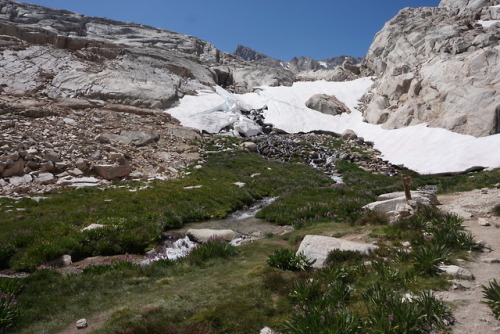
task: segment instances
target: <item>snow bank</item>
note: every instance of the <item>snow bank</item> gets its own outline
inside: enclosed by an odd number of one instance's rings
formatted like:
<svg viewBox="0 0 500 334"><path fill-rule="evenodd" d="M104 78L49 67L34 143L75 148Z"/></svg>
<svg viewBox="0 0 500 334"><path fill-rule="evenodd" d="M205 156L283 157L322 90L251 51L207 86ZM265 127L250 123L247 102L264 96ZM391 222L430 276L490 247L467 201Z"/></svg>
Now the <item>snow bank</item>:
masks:
<svg viewBox="0 0 500 334"><path fill-rule="evenodd" d="M462 171L473 166L500 167L500 155L497 150L500 145L500 135L477 138L438 128L429 128L424 124L393 130L386 130L377 125L364 123L360 112L356 109L363 94L369 90L373 82L369 77L347 82L297 82L291 87L261 87L254 93L234 95L218 87L215 92L202 92L197 96L188 96L182 99L179 106L167 111L179 120L184 125L215 133L228 124L244 118L240 111L268 107L264 113L265 122L291 133L323 130L341 133L348 129L352 129L361 137L375 143L375 148L381 151L382 157L394 164L401 164L423 174ZM305 102L314 94L330 94L335 96L352 110L351 114L344 114L337 116L326 115L306 107Z"/></svg>
<svg viewBox="0 0 500 334"><path fill-rule="evenodd" d="M492 26L500 23L500 20L480 20L476 22L484 27L482 28L488 28Z"/></svg>

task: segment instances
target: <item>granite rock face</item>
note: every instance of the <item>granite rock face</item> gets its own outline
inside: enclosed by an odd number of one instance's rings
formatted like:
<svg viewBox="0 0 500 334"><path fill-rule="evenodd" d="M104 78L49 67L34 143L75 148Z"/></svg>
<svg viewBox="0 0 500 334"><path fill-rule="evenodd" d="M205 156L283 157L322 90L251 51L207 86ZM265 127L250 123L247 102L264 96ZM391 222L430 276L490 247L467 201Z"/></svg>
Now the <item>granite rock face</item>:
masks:
<svg viewBox="0 0 500 334"><path fill-rule="evenodd" d="M245 75L238 75L238 90L251 91L254 85L274 85L289 84L293 75L283 74L284 70L264 70L262 65L258 67L239 58L219 51L211 44L194 37L139 24L119 22L102 18L93 18L70 12L7 0L0 0L0 90L2 94L41 96L53 98L89 98L147 108L168 108L184 95L202 89L209 89L217 84L231 88L233 71L237 68L239 73L244 69ZM227 66L227 71L215 70L222 65ZM266 76L258 81L263 72Z"/></svg>
<svg viewBox="0 0 500 334"><path fill-rule="evenodd" d="M438 8L406 8L400 11L375 37L366 57L366 64L379 78L368 99L364 114L369 123L382 124L386 129L399 128L424 122L433 127L441 127L455 132L477 136L485 136L497 133L499 119L494 110L500 103L499 84L500 70L498 37L500 36L500 24L494 24L500 17L500 7L492 0L459 1L443 0Z"/></svg>

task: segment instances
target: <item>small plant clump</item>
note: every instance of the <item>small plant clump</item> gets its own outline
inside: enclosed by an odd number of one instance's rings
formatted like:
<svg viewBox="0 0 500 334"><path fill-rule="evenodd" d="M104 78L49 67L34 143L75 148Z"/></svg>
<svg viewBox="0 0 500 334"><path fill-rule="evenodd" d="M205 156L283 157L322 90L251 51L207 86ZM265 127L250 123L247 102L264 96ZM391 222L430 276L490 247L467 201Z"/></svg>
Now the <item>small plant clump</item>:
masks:
<svg viewBox="0 0 500 334"><path fill-rule="evenodd" d="M353 264L362 262L367 256L360 252L356 251L344 250L337 249L329 252L325 261L325 265L329 266L336 264Z"/></svg>
<svg viewBox="0 0 500 334"><path fill-rule="evenodd" d="M315 260L308 260L303 253L297 254L289 249L283 248L277 250L271 255L267 258L267 264L272 267L278 268L283 270L294 271L303 271L311 268Z"/></svg>
<svg viewBox="0 0 500 334"><path fill-rule="evenodd" d="M370 226L387 225L389 222L389 216L385 213L372 210L367 210L366 213L356 220L353 224L359 226Z"/></svg>
<svg viewBox="0 0 500 334"><path fill-rule="evenodd" d="M213 239L193 249L188 256L188 261L192 264L199 265L205 262L210 259L219 258L226 258L237 255L238 251L236 247L228 243L227 241L219 239Z"/></svg>
<svg viewBox="0 0 500 334"><path fill-rule="evenodd" d="M496 216L500 216L500 204L498 204L492 209L492 213Z"/></svg>
<svg viewBox="0 0 500 334"><path fill-rule="evenodd" d="M403 295L392 291L379 285L375 285L364 293L364 297L368 305L368 315L366 333L382 334L389 333L429 333L435 330L443 330L446 326L446 320L451 319L451 313L448 307L445 306L443 302L435 298L431 292L424 291L414 296L409 294Z"/></svg>
<svg viewBox="0 0 500 334"><path fill-rule="evenodd" d="M17 250L15 246L9 243L3 243L1 244L0 245L0 269L8 268L9 266L9 261L14 254L15 254Z"/></svg>
<svg viewBox="0 0 500 334"><path fill-rule="evenodd" d="M430 244L428 245L423 245L415 248L412 254L413 255L414 265L415 268L418 273L424 275L437 275L440 271L438 266L442 263L450 263L450 250L445 247L441 245Z"/></svg>
<svg viewBox="0 0 500 334"><path fill-rule="evenodd" d="M492 279L494 280L490 281L488 286L482 286L484 298L487 299L483 303L490 307L493 313L497 320L500 320L500 283L496 279Z"/></svg>
<svg viewBox="0 0 500 334"><path fill-rule="evenodd" d="M18 315L19 309L17 300L16 295L22 290L22 285L19 281L13 280L4 279L0 279L0 333L2 333L7 329L14 325L16 319Z"/></svg>

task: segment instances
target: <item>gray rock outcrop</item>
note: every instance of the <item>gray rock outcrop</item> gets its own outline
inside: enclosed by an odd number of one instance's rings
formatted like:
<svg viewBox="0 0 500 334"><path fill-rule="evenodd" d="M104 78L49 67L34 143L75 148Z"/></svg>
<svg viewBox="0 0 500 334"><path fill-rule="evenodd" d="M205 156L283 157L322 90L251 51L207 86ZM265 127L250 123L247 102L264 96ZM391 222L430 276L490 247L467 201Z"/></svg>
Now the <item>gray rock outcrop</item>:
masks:
<svg viewBox="0 0 500 334"><path fill-rule="evenodd" d="M320 268L324 266L324 263L327 258L329 252L333 250L344 250L355 251L363 253L367 253L371 250L377 249L378 247L374 245L358 243L336 238L313 235L306 235L300 245L297 254L303 253L308 260L316 260L312 266L316 268Z"/></svg>
<svg viewBox="0 0 500 334"><path fill-rule="evenodd" d="M468 269L464 268L454 265L442 265L438 267L440 270L454 278L468 280L473 280L474 276Z"/></svg>
<svg viewBox="0 0 500 334"><path fill-rule="evenodd" d="M393 214L397 212L398 205L403 204L408 204L416 209L426 207L430 207L439 204L439 202L434 194L422 192L411 192L412 200L407 201L405 196L403 192L399 193L393 193L380 196L376 202L369 203L362 208L388 214Z"/></svg>
<svg viewBox="0 0 500 334"><path fill-rule="evenodd" d="M433 205L439 205L441 204L438 199L435 193L424 191L411 191L410 193L412 197L420 197L427 198L429 202ZM405 197L405 193L403 192L394 192L392 193L383 194L379 196L378 196L377 200L380 201L388 200L398 198Z"/></svg>
<svg viewBox="0 0 500 334"><path fill-rule="evenodd" d="M232 77L235 93L243 93L251 91L254 87L265 86L291 86L295 80L295 76L289 71L277 68L272 68L261 66L247 66L243 67L236 67L232 72Z"/></svg>
<svg viewBox="0 0 500 334"><path fill-rule="evenodd" d="M498 79L500 75L500 47L498 41L500 34L500 24L493 24L500 16L500 9L493 0L443 0L438 8L406 8L400 11L396 17L389 21L375 37L366 57L366 64L379 78L370 96L364 114L367 121L391 129L426 122L432 127L441 127L455 132L477 136L485 136L497 133L497 121L494 109L500 104L500 88Z"/></svg>

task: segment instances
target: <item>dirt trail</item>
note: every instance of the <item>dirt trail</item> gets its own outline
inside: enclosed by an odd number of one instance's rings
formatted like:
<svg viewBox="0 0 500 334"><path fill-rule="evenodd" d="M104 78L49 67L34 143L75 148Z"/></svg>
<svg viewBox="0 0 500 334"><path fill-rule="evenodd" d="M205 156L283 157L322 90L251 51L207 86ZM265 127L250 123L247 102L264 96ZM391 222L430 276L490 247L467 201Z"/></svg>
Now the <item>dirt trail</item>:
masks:
<svg viewBox="0 0 500 334"><path fill-rule="evenodd" d="M452 303L457 308L453 310L456 320L453 329L453 334L493 334L500 333L500 322L494 318L490 309L485 305L480 303L483 298L481 285L487 285L489 281L495 278L500 280L500 263L495 263L500 261L500 217L491 216L491 211L494 206L500 203L500 189L484 189L458 193L438 197L442 205L438 207L445 212L454 213L462 217L467 230L471 232L477 241L483 241L492 248L492 252L483 252L471 262L465 262L460 265L467 268L475 275L475 280L471 281L457 280L452 290L438 293L445 301ZM486 220L491 226L482 226L478 223L481 218Z"/></svg>

